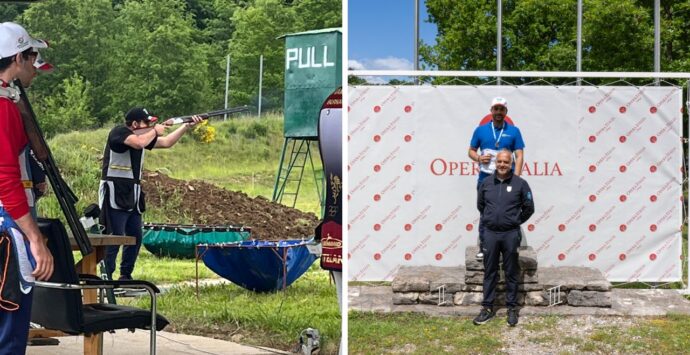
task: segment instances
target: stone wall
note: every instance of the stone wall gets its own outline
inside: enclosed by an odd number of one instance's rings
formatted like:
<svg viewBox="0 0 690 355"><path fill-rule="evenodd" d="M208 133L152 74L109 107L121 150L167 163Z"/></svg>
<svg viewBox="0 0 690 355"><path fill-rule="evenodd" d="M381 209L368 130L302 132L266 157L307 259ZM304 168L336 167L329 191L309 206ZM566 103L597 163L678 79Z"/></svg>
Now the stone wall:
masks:
<svg viewBox="0 0 690 355"><path fill-rule="evenodd" d="M467 247L465 254L465 267L434 267L430 266L410 267L401 267L392 283L393 295L393 304L400 305L429 304L443 306L461 306L480 305L483 297L483 286L484 268L483 263L475 259L478 247ZM611 286L598 269L582 267L554 267L538 268L536 252L530 247L520 249L519 264L521 270L518 283L518 301L520 305L535 306L549 306L549 289L560 285L560 293L552 293L551 298L560 298L560 305L595 307L611 307ZM496 306L505 306L505 285L503 271L500 271L500 280L497 287Z"/></svg>

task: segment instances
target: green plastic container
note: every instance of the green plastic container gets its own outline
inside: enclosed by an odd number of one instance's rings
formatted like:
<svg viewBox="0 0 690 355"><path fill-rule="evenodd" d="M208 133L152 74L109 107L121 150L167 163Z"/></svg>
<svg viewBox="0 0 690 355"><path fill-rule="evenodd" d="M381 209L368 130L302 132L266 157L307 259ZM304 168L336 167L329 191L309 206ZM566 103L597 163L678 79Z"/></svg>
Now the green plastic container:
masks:
<svg viewBox="0 0 690 355"><path fill-rule="evenodd" d="M195 246L199 244L226 243L243 241L249 239L251 234L251 229L246 227L222 226L200 225L153 224L146 223L143 228L143 244L146 249L153 254L160 257L169 256L167 257L192 259L195 258Z"/></svg>

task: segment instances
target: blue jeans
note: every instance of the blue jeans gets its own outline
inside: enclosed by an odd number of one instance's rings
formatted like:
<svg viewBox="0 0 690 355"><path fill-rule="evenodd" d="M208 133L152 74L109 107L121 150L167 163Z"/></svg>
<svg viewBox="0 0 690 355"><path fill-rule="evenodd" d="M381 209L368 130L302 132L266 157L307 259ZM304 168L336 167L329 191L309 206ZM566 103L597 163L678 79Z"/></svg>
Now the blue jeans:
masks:
<svg viewBox="0 0 690 355"><path fill-rule="evenodd" d="M19 308L15 311L8 311L0 308L0 355L24 355L26 350L27 345L31 314L33 295L33 290L26 294L21 293L21 299L19 304ZM25 246L31 264L35 266L35 261L29 247L28 241Z"/></svg>
<svg viewBox="0 0 690 355"><path fill-rule="evenodd" d="M120 275L131 277L142 242L142 216L137 212L132 212L110 209L107 211L110 215L110 229L113 235L121 235L132 236L136 238L136 244L123 246L122 259L120 265ZM115 269L116 258L121 246L108 246L107 249L105 259L106 272L111 279Z"/></svg>

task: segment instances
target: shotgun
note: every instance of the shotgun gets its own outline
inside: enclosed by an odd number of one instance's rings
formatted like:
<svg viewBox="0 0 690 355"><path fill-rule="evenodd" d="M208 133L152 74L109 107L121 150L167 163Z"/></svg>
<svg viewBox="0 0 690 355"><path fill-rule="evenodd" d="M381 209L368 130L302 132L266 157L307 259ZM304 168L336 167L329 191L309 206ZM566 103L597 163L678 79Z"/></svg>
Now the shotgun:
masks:
<svg viewBox="0 0 690 355"><path fill-rule="evenodd" d="M78 198L63 179L55 162L49 147L43 135L26 93L20 81L18 79L14 81L15 86L20 90L21 97L17 105L21 115L24 127L30 146L39 162L41 163L50 182L69 227L83 256L91 253L93 249L89 240L87 234L79 220L79 216L76 211L75 206Z"/></svg>
<svg viewBox="0 0 690 355"><path fill-rule="evenodd" d="M204 119L217 116L234 113L245 112L250 110L249 106L246 105L237 107L224 109L202 113L196 115ZM165 123L163 124L170 125L185 123L192 122L192 117L195 115L187 115L183 116L173 117L163 122Z"/></svg>

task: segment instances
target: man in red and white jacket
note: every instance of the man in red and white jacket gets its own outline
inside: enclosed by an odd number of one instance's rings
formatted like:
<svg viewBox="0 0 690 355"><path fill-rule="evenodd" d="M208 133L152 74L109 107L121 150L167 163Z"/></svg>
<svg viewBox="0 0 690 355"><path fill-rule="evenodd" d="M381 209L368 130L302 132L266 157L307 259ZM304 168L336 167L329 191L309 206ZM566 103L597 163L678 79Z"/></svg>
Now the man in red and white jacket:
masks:
<svg viewBox="0 0 690 355"><path fill-rule="evenodd" d="M32 281L37 280L47 280L53 273L53 258L46 245L46 239L41 233L32 214L33 196L31 189L31 174L29 170L30 149L20 114L16 104L19 99L19 91L11 85L15 79L19 79L24 86L28 86L36 75L36 63L39 48L47 48L46 42L32 38L22 26L6 21L0 25L0 223L3 232L0 236L0 249L2 249L0 264L0 274L4 276L0 281L0 354L24 354L27 341L32 298Z"/></svg>

